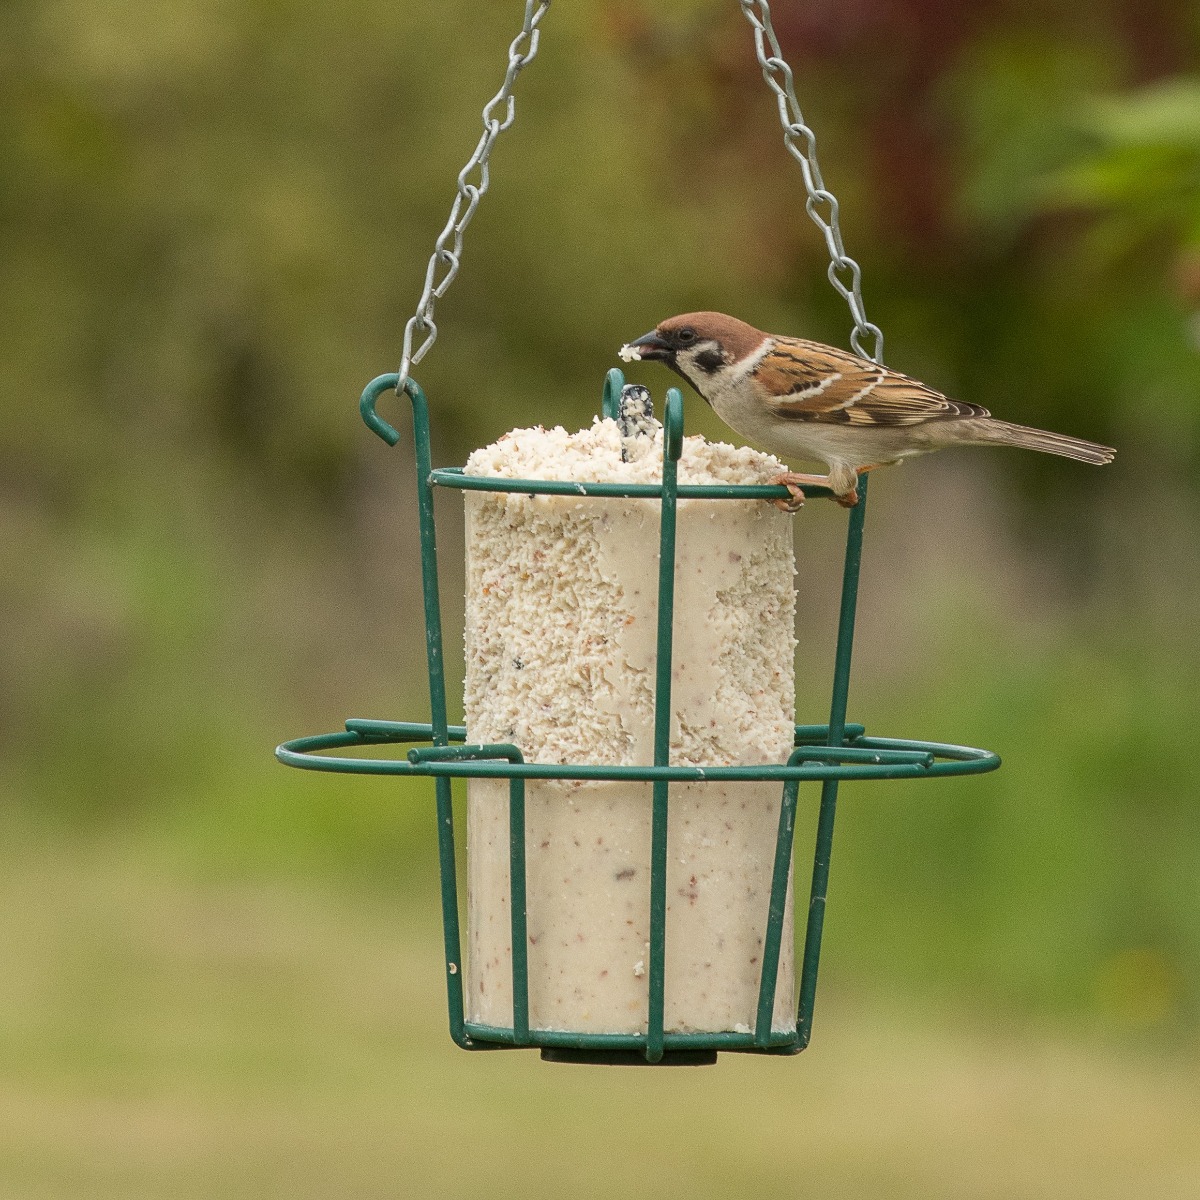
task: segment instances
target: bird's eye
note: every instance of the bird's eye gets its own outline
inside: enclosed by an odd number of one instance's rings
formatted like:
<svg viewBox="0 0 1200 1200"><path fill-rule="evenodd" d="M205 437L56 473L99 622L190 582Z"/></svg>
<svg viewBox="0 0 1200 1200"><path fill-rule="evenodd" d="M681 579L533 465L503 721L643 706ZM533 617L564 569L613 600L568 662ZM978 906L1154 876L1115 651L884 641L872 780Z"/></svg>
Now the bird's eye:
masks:
<svg viewBox="0 0 1200 1200"><path fill-rule="evenodd" d="M679 343L685 345L692 343L696 340L696 331L689 327L685 327L677 332L676 337Z"/></svg>

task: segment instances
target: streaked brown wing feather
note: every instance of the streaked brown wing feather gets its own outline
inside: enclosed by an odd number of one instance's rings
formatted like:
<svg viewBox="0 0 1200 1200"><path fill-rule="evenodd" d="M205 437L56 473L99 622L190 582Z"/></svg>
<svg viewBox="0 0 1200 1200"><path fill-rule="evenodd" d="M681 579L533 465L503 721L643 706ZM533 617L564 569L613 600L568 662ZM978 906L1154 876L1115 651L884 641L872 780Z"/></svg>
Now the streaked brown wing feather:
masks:
<svg viewBox="0 0 1200 1200"><path fill-rule="evenodd" d="M991 414L983 407L953 400L915 380L857 356L819 343L781 337L752 374L772 398L769 402L772 412L782 419L862 426L907 426L940 419L960 417L986 417Z"/></svg>

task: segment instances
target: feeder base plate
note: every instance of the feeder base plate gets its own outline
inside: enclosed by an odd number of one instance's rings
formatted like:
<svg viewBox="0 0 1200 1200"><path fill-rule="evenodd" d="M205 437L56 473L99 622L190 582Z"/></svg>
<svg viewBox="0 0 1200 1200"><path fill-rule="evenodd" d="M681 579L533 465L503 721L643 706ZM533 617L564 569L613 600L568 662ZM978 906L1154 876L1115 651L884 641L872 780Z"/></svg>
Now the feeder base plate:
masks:
<svg viewBox="0 0 1200 1200"><path fill-rule="evenodd" d="M549 1062L591 1064L596 1065L655 1066L688 1066L711 1065L716 1063L718 1054L717 1050L701 1049L666 1050L660 1063L649 1063L642 1052L635 1050L602 1050L559 1047L542 1047L541 1060Z"/></svg>

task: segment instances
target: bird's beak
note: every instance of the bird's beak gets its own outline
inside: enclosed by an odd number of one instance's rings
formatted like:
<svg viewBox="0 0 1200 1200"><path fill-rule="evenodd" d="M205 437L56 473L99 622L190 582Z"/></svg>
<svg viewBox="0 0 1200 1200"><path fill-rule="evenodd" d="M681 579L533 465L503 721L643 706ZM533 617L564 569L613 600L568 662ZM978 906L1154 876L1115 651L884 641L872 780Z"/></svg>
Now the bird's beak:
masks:
<svg viewBox="0 0 1200 1200"><path fill-rule="evenodd" d="M652 331L621 347L619 354L622 360L627 362L636 361L670 360L673 354L670 346L656 331Z"/></svg>

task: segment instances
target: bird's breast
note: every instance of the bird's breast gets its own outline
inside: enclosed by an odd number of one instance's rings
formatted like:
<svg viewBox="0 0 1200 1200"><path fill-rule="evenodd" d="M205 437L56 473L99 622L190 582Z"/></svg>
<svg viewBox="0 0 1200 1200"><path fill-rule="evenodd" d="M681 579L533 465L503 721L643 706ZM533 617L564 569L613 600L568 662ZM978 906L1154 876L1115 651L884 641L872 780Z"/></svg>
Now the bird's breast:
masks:
<svg viewBox="0 0 1200 1200"><path fill-rule="evenodd" d="M761 437L773 421L759 388L750 379L733 382L714 378L705 389L705 398L718 416L733 429L747 437L753 438Z"/></svg>

